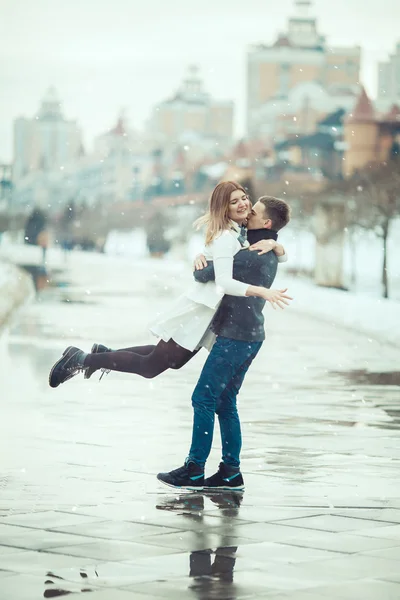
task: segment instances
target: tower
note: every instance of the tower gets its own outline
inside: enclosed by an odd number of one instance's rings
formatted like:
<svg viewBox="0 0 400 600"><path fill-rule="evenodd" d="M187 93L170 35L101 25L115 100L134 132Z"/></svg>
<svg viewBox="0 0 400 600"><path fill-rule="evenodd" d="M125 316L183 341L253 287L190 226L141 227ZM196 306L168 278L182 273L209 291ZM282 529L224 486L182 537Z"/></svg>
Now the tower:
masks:
<svg viewBox="0 0 400 600"><path fill-rule="evenodd" d="M364 88L362 88L356 106L345 122L344 131L344 137L346 145L344 171L344 176L351 176L355 171L376 160L379 137L379 125L374 108Z"/></svg>
<svg viewBox="0 0 400 600"><path fill-rule="evenodd" d="M295 0L295 15L289 19L288 28L288 40L291 45L304 48L314 48L322 45L324 41L324 38L318 34L316 18L311 15L312 2L309 0Z"/></svg>
<svg viewBox="0 0 400 600"><path fill-rule="evenodd" d="M181 95L186 99L199 99L205 95L203 88L203 84L202 80L200 76L200 71L198 65L189 65L187 73L183 80L181 88Z"/></svg>
<svg viewBox="0 0 400 600"><path fill-rule="evenodd" d="M37 118L41 120L63 120L63 116L61 110L61 106L56 89L52 85L47 91L42 101L41 105L37 114Z"/></svg>
<svg viewBox="0 0 400 600"><path fill-rule="evenodd" d="M14 122L14 160L13 177L16 182L32 172L57 170L71 160L79 156L82 147L81 132L75 121L67 120L62 113L59 97L54 87L50 87L44 96L36 115L32 118L19 117Z"/></svg>

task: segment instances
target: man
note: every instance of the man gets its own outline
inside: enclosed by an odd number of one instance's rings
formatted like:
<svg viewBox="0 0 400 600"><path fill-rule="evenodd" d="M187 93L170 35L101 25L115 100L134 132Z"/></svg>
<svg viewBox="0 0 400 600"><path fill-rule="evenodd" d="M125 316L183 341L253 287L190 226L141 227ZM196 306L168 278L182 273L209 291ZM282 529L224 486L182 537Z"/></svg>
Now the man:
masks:
<svg viewBox="0 0 400 600"><path fill-rule="evenodd" d="M263 310L266 301L262 298L225 296L213 320L212 329L218 337L205 363L192 397L194 416L191 447L184 466L166 473L159 473L157 478L164 483L175 488L225 490L244 490L243 478L240 470L241 432L236 403L238 394L248 369L260 349L265 338ZM247 225L249 242L254 244L262 239L276 240L278 231L288 223L290 218L290 208L285 201L265 195L255 204ZM242 250L235 255L233 275L235 279L257 286L270 287L276 275L278 259L273 251L260 255L255 251ZM222 445L222 459L218 472L208 479L204 479L204 468L212 446L215 412L218 416ZM211 264L194 274L198 281L205 282L214 278L213 268Z"/></svg>

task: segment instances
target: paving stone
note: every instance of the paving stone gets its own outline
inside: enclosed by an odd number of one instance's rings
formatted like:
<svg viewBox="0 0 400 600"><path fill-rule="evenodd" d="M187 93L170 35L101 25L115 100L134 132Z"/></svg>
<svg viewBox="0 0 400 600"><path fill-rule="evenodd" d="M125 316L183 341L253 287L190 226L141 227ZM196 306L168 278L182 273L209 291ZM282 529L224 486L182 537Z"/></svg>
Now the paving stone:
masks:
<svg viewBox="0 0 400 600"><path fill-rule="evenodd" d="M91 517L58 511L42 511L38 512L33 512L25 514L13 515L0 519L0 523L23 526L28 528L49 529L82 523L101 520L95 517Z"/></svg>
<svg viewBox="0 0 400 600"><path fill-rule="evenodd" d="M91 600L149 600L149 596L139 593L134 590L127 590L113 589L111 590L97 590L90 593ZM72 595L71 600L77 599L77 595Z"/></svg>
<svg viewBox="0 0 400 600"><path fill-rule="evenodd" d="M2 545L0 545L0 556L4 554L9 554L14 553L21 552L25 551L21 548L16 548L12 546Z"/></svg>
<svg viewBox="0 0 400 600"><path fill-rule="evenodd" d="M379 598L386 600L398 600L400 592L400 584L370 579L365 579L357 581L325 587L319 587L314 590L313 594L319 594L320 598L338 598L346 600L353 600L356 598L361 598L364 600L375 600Z"/></svg>
<svg viewBox="0 0 400 600"><path fill-rule="evenodd" d="M262 542L240 546L234 555L237 559L237 568L241 570L245 562L248 569L250 564L254 564L254 568L261 568L270 562L283 562L288 564L324 560L337 557L337 553L328 551L274 543ZM218 554L230 556L229 548L225 550L220 548Z"/></svg>
<svg viewBox="0 0 400 600"><path fill-rule="evenodd" d="M206 528L201 534L197 531L184 531L177 533L170 533L157 536L154 535L142 538L142 542L151 545L162 547L173 548L181 550L190 550L188 551L201 550L219 546L223 539L223 546L234 546L246 543L251 543L254 541L245 537L232 535L228 532L224 535L208 532Z"/></svg>
<svg viewBox="0 0 400 600"><path fill-rule="evenodd" d="M1 597L8 600L32 600L37 598L52 597L51 595L45 596L45 591L48 594L57 590L61 592L69 592L74 599L74 593L80 594L83 589L95 590L94 586L88 586L83 583L82 585L70 582L53 580L44 573L40 576L28 575L13 575L9 577L1 579ZM50 581L54 583L45 583Z"/></svg>
<svg viewBox="0 0 400 600"><path fill-rule="evenodd" d="M25 551L23 552L10 552L10 554L3 554L1 557L1 566L3 569L13 571L17 573L28 574L30 573L35 574L44 570L49 570L72 566L79 568L83 566L88 562L76 557L66 556L44 552Z"/></svg>
<svg viewBox="0 0 400 600"><path fill-rule="evenodd" d="M383 521L389 523L400 523L400 511L398 508L394 509L386 508L372 510L368 509L361 509L355 510L351 510L341 509L339 516L343 516L376 521Z"/></svg>
<svg viewBox="0 0 400 600"><path fill-rule="evenodd" d="M135 557L140 557L149 553L163 555L169 552L173 553L175 551L171 548L160 547L156 549L147 545L143 544L110 539L112 540L99 540L95 542L85 543L50 549L52 553L86 558L90 561L93 559L104 561L125 561Z"/></svg>
<svg viewBox="0 0 400 600"><path fill-rule="evenodd" d="M362 553L365 554L363 555L382 557L382 558L386 558L394 560L400 560L400 545L396 546L378 550L379 549L377 549Z"/></svg>
<svg viewBox="0 0 400 600"><path fill-rule="evenodd" d="M336 575L336 580L340 579L343 581L370 577L372 569L381 576L398 572L398 561L388 559L362 555L349 555L317 562L317 577L331 577L332 574ZM299 566L303 573L312 573L314 567L313 563L306 563Z"/></svg>
<svg viewBox="0 0 400 600"><path fill-rule="evenodd" d="M370 528L368 527L364 528L360 531L357 532L357 535L368 537L378 537L387 539L391 539L400 540L400 525L391 525L385 524L385 526L377 529L371 528L375 526L373 522L369 524L373 526Z"/></svg>
<svg viewBox="0 0 400 600"><path fill-rule="evenodd" d="M29 529L25 527L0 524L0 539L5 549L10 548L9 552L11 552L11 548L20 549L44 550L63 545L89 542L93 539L68 534L38 529Z"/></svg>
<svg viewBox="0 0 400 600"><path fill-rule="evenodd" d="M221 581L216 578L206 577L187 577L183 578L176 578L165 581L164 580L153 583L140 583L126 589L128 589L146 595L147 600L153 599L175 600L180 597L190 600L206 599L231 600L248 600L253 597L251 590L233 583ZM267 597L272 590L267 590L264 586L262 589L262 596L257 595L258 598L263 597ZM257 589L255 585L253 589Z"/></svg>
<svg viewBox="0 0 400 600"><path fill-rule="evenodd" d="M159 526L153 524L141 523L135 523L123 521L102 521L100 522L88 523L81 525L54 528L59 532L63 532L85 537L100 538L125 541L134 540L147 535L159 535L165 533L179 532L179 529L171 527Z"/></svg>
<svg viewBox="0 0 400 600"><path fill-rule="evenodd" d="M371 529L371 527L383 528L382 530L384 534L386 524L385 522L377 521L371 521L364 519L355 519L351 517L345 517L333 515L316 515L318 516L301 517L301 518L286 520L281 520L276 524L309 529L315 529L330 532L352 531L366 529ZM378 537L385 537L383 534Z"/></svg>

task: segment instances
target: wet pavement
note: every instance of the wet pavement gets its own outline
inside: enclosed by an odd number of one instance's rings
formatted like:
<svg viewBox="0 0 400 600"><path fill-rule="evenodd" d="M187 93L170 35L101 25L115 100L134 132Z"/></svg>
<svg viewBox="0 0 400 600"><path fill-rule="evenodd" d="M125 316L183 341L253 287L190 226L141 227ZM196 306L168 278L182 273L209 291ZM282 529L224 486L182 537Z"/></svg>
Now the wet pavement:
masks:
<svg viewBox="0 0 400 600"><path fill-rule="evenodd" d="M177 467L183 462L190 440L191 413L190 396L205 357L201 352L181 371L166 373L153 381L118 373L85 381L80 376L52 391L47 385L48 370L64 347L74 341L88 350L94 341L120 347L150 342L145 327L151 318L182 286L187 278L187 266L147 260L135 264L130 260L73 253L68 266L23 314L7 338L1 340L0 503L0 599L29 600L88 594L92 600L207 599L239 599L268 598L301 600L353 598L395 600L400 597L400 422L399 349L321 321L302 316L297 306L280 313L268 309L268 339L248 375L239 401L244 441L242 465L247 490L242 494L178 494L158 484L156 472ZM220 461L218 430L207 473L213 472Z"/></svg>

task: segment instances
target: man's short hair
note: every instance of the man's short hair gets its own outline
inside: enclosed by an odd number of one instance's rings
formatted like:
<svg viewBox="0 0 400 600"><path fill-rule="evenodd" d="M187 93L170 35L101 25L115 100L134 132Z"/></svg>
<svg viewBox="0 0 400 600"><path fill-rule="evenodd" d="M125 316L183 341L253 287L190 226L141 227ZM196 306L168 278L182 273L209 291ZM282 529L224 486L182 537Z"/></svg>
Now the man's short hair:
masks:
<svg viewBox="0 0 400 600"><path fill-rule="evenodd" d="M261 196L258 201L262 203L264 206L266 216L272 221L272 230L278 231L284 227L289 222L290 218L291 211L289 206L286 201L272 196Z"/></svg>

